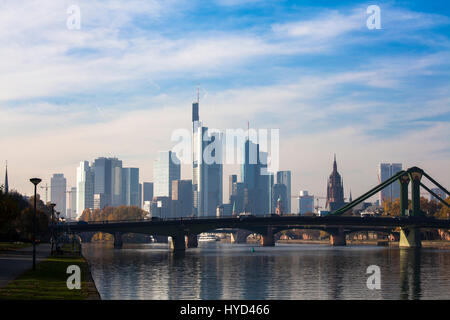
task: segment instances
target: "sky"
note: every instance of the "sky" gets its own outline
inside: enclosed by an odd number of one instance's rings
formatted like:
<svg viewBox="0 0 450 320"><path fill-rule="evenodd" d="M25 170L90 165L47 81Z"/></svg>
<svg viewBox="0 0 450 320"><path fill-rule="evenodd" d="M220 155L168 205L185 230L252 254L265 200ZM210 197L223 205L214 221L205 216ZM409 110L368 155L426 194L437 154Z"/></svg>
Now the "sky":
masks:
<svg viewBox="0 0 450 320"><path fill-rule="evenodd" d="M327 180L335 152L344 184L345 198L352 192L353 199L378 183L377 167L380 162L402 163L404 168L418 165L445 186L450 186L450 6L446 1L296 1L222 0L200 1L165 0L131 1L106 0L101 1L1 0L0 8L0 162L8 161L9 188L31 195L33 188L28 178L36 176L49 184L52 173L65 173L69 187L76 184L76 168L81 160L91 161L100 156L117 156L125 167L140 167L140 181L152 181L154 160L158 151L172 149L171 134L175 129L191 129L191 104L200 92L200 117L207 126L220 129L247 127L247 120L252 128L280 129L280 170L292 170L292 195L304 189L318 196L325 196ZM381 29L369 29L366 22L370 15L366 10L371 4L380 7ZM237 167L224 167L224 200L228 197L228 174L239 174ZM80 29L67 27L73 16L72 5L80 9ZM182 178L190 179L192 175L189 166L182 166Z"/></svg>

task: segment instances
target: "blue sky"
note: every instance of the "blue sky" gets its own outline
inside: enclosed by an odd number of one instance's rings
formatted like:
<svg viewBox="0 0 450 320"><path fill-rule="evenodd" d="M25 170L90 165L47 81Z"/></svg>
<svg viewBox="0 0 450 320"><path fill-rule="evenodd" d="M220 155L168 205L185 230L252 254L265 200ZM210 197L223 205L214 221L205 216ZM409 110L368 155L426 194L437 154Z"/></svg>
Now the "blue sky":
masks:
<svg viewBox="0 0 450 320"><path fill-rule="evenodd" d="M119 156L127 166L141 167L141 180L152 180L152 164L157 151L171 148L170 133L177 128L190 127L190 104L195 98L197 85L201 93L200 115L208 126L222 129L246 126L247 120L256 128L281 128L281 168L293 170L293 193L305 188L318 195L324 194L333 154L337 153L341 173L354 196L377 183L376 167L379 162L402 162L405 166L418 165L438 176L444 185L450 183L450 49L450 4L443 1L262 1L254 0L180 1L8 1L0 3L0 81L3 89L0 93L0 146L4 160L9 159L11 185L23 192L31 192L27 177L38 174L48 181L52 172L64 172L70 185L75 185L75 169L79 161L92 159L101 155ZM81 30L67 30L67 8L75 3L81 9ZM381 10L381 30L369 30L366 25L368 5L378 5ZM183 168L183 177L190 178L190 168ZM36 167L29 167L29 158L36 158ZM46 148L54 150L54 155L41 151ZM224 173L233 173L234 167Z"/></svg>

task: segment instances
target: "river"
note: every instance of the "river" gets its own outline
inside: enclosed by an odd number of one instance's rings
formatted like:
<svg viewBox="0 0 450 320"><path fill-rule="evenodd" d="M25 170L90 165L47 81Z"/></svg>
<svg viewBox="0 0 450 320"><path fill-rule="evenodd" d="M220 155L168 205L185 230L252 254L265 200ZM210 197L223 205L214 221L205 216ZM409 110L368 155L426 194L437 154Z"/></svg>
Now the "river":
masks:
<svg viewBox="0 0 450 320"><path fill-rule="evenodd" d="M169 253L167 244L124 244L123 249L114 249L109 243L83 244L83 253L90 263L92 275L102 299L215 299L363 299L450 299L450 250L429 248L415 249L405 249L371 246L359 246L331 247L326 245L278 244L274 247L261 247L249 244L200 243L198 248L186 250L184 254ZM381 289L371 289L367 288L367 268L372 265L380 267Z"/></svg>

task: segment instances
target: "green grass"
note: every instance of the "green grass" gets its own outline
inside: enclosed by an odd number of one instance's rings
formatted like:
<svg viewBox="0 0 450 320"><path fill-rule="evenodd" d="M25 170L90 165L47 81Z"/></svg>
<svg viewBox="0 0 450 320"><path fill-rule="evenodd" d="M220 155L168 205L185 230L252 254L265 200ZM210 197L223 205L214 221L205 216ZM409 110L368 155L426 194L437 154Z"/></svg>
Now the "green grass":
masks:
<svg viewBox="0 0 450 320"><path fill-rule="evenodd" d="M13 242L0 242L0 252L3 251L13 251L18 249L25 248L31 246L31 243L25 243L17 242L19 243Z"/></svg>
<svg viewBox="0 0 450 320"><path fill-rule="evenodd" d="M36 265L36 271L29 270L24 273L5 287L0 289L0 299L27 300L61 300L76 300L95 299L97 294L95 287L90 280L89 273L89 269L87 263L83 257L77 256L57 256L51 257ZM67 278L71 275L66 273L67 267L71 265L78 265L81 270L81 289L77 289L69 290L66 284Z"/></svg>

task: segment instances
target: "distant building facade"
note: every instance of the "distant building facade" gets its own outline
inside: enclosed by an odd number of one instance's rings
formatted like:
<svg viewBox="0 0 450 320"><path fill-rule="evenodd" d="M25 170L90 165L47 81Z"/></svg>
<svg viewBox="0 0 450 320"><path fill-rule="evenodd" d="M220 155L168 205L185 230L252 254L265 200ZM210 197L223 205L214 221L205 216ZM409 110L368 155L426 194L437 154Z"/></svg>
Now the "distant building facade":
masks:
<svg viewBox="0 0 450 320"><path fill-rule="evenodd" d="M193 211L192 194L192 180L173 180L172 183L172 203L171 201L172 209L172 217L188 217L192 216Z"/></svg>
<svg viewBox="0 0 450 320"><path fill-rule="evenodd" d="M283 184L286 186L286 190L287 194L286 197L286 201L284 204L286 212L287 213L291 213L291 171L278 171L277 174L277 183L279 184Z"/></svg>
<svg viewBox="0 0 450 320"><path fill-rule="evenodd" d="M402 170L402 163L380 163L378 169L379 182L381 183L387 180L397 173ZM382 206L384 202L388 200L393 201L398 198L400 198L400 186L398 182L394 182L380 191L380 205Z"/></svg>
<svg viewBox="0 0 450 320"><path fill-rule="evenodd" d="M307 213L314 213L314 196L307 193L309 192L305 190L301 190L299 195L298 200L299 211L297 212L301 215L305 215Z"/></svg>
<svg viewBox="0 0 450 320"><path fill-rule="evenodd" d="M139 178L139 168L122 168L122 195L123 197L122 204L126 206L136 206L141 207L140 201Z"/></svg>
<svg viewBox="0 0 450 320"><path fill-rule="evenodd" d="M67 182L65 176L64 178L64 174L58 173L54 173L51 179L51 202L56 204L55 209L55 211L61 212L61 216L66 216L66 186Z"/></svg>
<svg viewBox="0 0 450 320"><path fill-rule="evenodd" d="M174 152L170 151L160 151L157 158L154 162L154 168L153 172L154 176L154 197L171 197L172 193L172 181L180 179L180 163Z"/></svg>
<svg viewBox="0 0 450 320"><path fill-rule="evenodd" d="M193 178L192 182L193 202L194 214L197 216L216 216L216 207L223 203L223 180L222 151L223 135L219 132L211 132L202 123L199 119L199 101L192 104L192 160ZM211 149L211 161L207 161L204 157L205 153L209 155L207 148Z"/></svg>
<svg viewBox="0 0 450 320"><path fill-rule="evenodd" d="M94 207L94 170L90 166L88 161L82 161L77 169L77 200L76 205L77 215L80 216L85 209Z"/></svg>
<svg viewBox="0 0 450 320"><path fill-rule="evenodd" d="M143 182L142 185L142 200L145 205L145 201L152 201L154 193L153 190L153 183L151 182Z"/></svg>

